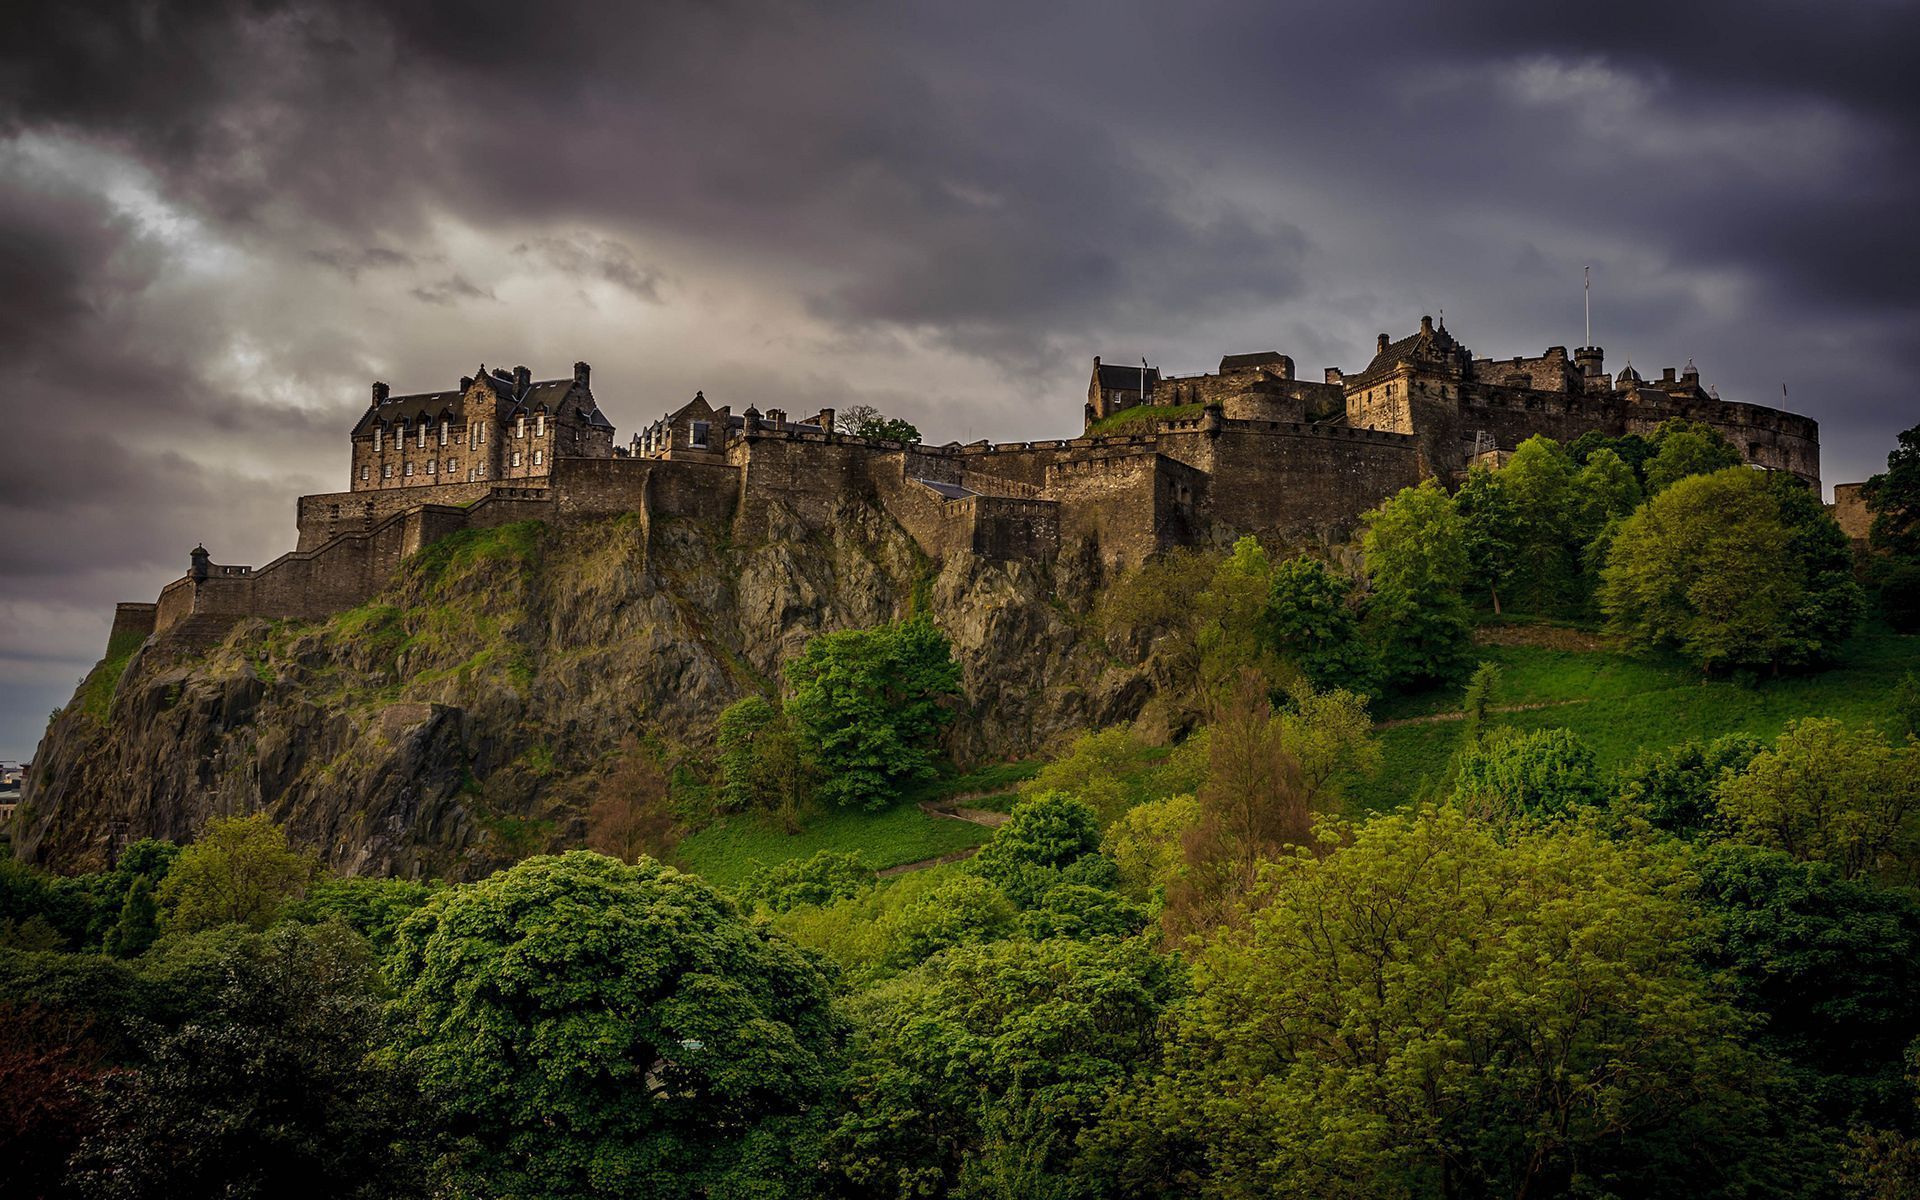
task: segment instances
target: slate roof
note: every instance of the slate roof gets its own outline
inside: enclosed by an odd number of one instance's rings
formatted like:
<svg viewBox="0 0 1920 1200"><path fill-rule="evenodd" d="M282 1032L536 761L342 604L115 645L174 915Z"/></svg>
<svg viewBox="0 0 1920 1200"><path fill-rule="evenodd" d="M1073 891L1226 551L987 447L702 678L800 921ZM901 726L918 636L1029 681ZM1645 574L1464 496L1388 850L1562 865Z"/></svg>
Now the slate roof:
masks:
<svg viewBox="0 0 1920 1200"><path fill-rule="evenodd" d="M1141 385L1141 367L1101 363L1097 369L1099 388L1105 390L1139 391ZM1146 371L1146 393L1151 395L1160 377L1159 369L1148 367Z"/></svg>
<svg viewBox="0 0 1920 1200"><path fill-rule="evenodd" d="M504 421L522 413L536 413L541 407L558 418L562 413L562 405L572 398L588 426L612 430L612 423L599 411L589 388L579 389L572 378L530 382L524 395L514 396L514 380L483 368L474 379L487 385L496 398L494 419ZM437 419L442 413L456 408L465 393L454 390L391 397L376 406L371 405L352 429L353 436L367 432L377 420L391 423L403 419L413 421L424 415L429 419Z"/></svg>
<svg viewBox="0 0 1920 1200"><path fill-rule="evenodd" d="M1345 376L1344 383L1348 388L1365 387L1387 376L1399 364L1415 357L1431 345L1446 353L1458 351L1460 347L1456 340L1442 327L1432 331L1420 330L1411 335L1389 343L1385 349L1376 354L1367 367L1357 375Z"/></svg>
<svg viewBox="0 0 1920 1200"><path fill-rule="evenodd" d="M977 493L960 485L939 481L924 479L916 480L946 499L962 499L977 495Z"/></svg>
<svg viewBox="0 0 1920 1200"><path fill-rule="evenodd" d="M1276 351L1260 352L1222 356L1218 370L1222 373L1236 370L1283 364L1286 360L1286 356Z"/></svg>

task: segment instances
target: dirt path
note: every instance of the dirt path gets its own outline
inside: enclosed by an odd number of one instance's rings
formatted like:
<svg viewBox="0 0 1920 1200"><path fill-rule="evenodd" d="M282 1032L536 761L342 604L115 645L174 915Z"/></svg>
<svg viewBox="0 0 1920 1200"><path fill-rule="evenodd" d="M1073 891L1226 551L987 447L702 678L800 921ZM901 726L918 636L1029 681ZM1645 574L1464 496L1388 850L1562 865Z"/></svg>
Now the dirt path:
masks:
<svg viewBox="0 0 1920 1200"><path fill-rule="evenodd" d="M1009 814L983 809L964 807L961 802L990 795L1005 794L1004 793L972 793L937 802L921 801L917 807L932 817L962 821L995 830L1009 819ZM876 873L881 877L889 877L964 860L976 854L980 847L972 847L931 858L885 868Z"/></svg>
<svg viewBox="0 0 1920 1200"><path fill-rule="evenodd" d="M1394 719L1375 723L1376 730L1401 726L1433 724L1460 721L1465 718L1465 712L1453 711L1422 716ZM1527 711L1585 703L1580 699L1565 699L1561 700L1522 704L1489 706L1490 713L1507 713Z"/></svg>

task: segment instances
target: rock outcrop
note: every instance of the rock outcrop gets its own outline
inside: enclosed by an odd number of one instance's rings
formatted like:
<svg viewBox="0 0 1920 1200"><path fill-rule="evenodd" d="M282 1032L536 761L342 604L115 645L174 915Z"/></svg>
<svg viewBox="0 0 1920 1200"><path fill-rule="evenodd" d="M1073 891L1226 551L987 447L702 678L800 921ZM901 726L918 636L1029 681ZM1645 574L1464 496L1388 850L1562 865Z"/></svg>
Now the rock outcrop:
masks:
<svg viewBox="0 0 1920 1200"><path fill-rule="evenodd" d="M637 737L697 757L721 709L752 691L773 691L782 665L819 632L876 625L924 609L951 636L966 696L948 737L961 763L1034 754L1076 728L1130 719L1153 693L1146 668L1116 659L1087 618L1097 581L1094 556L1063 555L1056 564L990 561L961 553L935 565L875 506L850 500L825 524L776 511L754 545L736 545L722 522L613 519L557 527L534 523L456 534L421 551L375 601L321 623L244 621L208 650L185 638L151 638L124 662L107 661L52 723L38 751L14 837L19 855L66 871L101 866L125 842L145 835L185 840L210 815L265 810L340 872L473 877L526 853L579 841L584 806L624 744Z"/></svg>

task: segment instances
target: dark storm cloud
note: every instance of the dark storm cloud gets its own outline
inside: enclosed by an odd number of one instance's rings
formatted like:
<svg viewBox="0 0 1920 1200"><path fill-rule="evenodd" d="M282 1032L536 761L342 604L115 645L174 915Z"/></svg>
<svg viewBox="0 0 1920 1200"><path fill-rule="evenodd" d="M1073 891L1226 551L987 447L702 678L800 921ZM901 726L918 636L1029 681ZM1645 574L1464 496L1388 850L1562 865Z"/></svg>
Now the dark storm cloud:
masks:
<svg viewBox="0 0 1920 1200"><path fill-rule="evenodd" d="M1142 354L1196 370L1226 350L1284 348L1305 370L1364 362L1377 328L1403 332L1435 308L1480 353L1533 352L1580 337L1580 267L1594 266L1596 331L1614 369L1695 359L1729 398L1776 401L1783 377L1823 423L1828 479L1863 476L1913 413L1901 384L1920 323L1912 212L1920 202L1920 6L1906 3L1332 5L1084 3L550 3L268 0L29 2L0 6L0 315L14 444L33 448L0 484L0 550L15 566L0 606L70 606L0 633L0 674L129 587L133 563L166 575L199 536L223 558L262 558L286 547L291 495L335 485L339 437L375 375L438 384L485 353L567 362L593 316L650 329L685 361L645 366L596 357L596 379L644 381L609 410L638 418L704 384L715 396L778 391L790 407L864 399L916 417L935 436L1056 434L1070 427L1090 354ZM678 334L707 317L732 321L726 345ZM23 752L34 731L9 724L0 753Z"/></svg>

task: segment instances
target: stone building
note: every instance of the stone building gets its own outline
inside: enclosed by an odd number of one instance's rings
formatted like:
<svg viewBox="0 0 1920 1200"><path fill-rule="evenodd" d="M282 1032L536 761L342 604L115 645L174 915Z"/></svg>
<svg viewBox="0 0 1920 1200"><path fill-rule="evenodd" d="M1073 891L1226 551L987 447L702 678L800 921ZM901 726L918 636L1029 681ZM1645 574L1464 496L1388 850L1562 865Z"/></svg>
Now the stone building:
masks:
<svg viewBox="0 0 1920 1200"><path fill-rule="evenodd" d="M1258 534L1280 545L1337 542L1354 534L1361 514L1397 490L1431 476L1452 484L1472 462L1499 462L1530 436L1646 433L1675 416L1712 425L1752 464L1819 486L1818 424L1809 417L1718 399L1691 364L1648 381L1629 365L1609 378L1599 347L1507 359L1477 358L1440 324L1423 317L1416 331L1396 340L1382 333L1365 368L1302 381L1290 356L1274 351L1225 356L1214 373L1184 376L1094 362L1078 438L928 447L837 433L833 408L797 418L778 408L715 406L702 392L617 445L581 362L569 379L533 381L527 369L480 371L451 391L395 397L376 382L371 406L352 429L349 489L299 499L296 549L261 567L216 564L197 548L186 576L167 585L155 604L121 604L114 629L214 639L241 616L320 618L364 602L384 586L407 555L454 531L522 520L573 521L631 512L643 538L661 517L717 522L741 545L799 521L828 529L852 502L877 506L935 559L958 553L1044 562L1066 554L1119 571L1168 548Z"/></svg>

